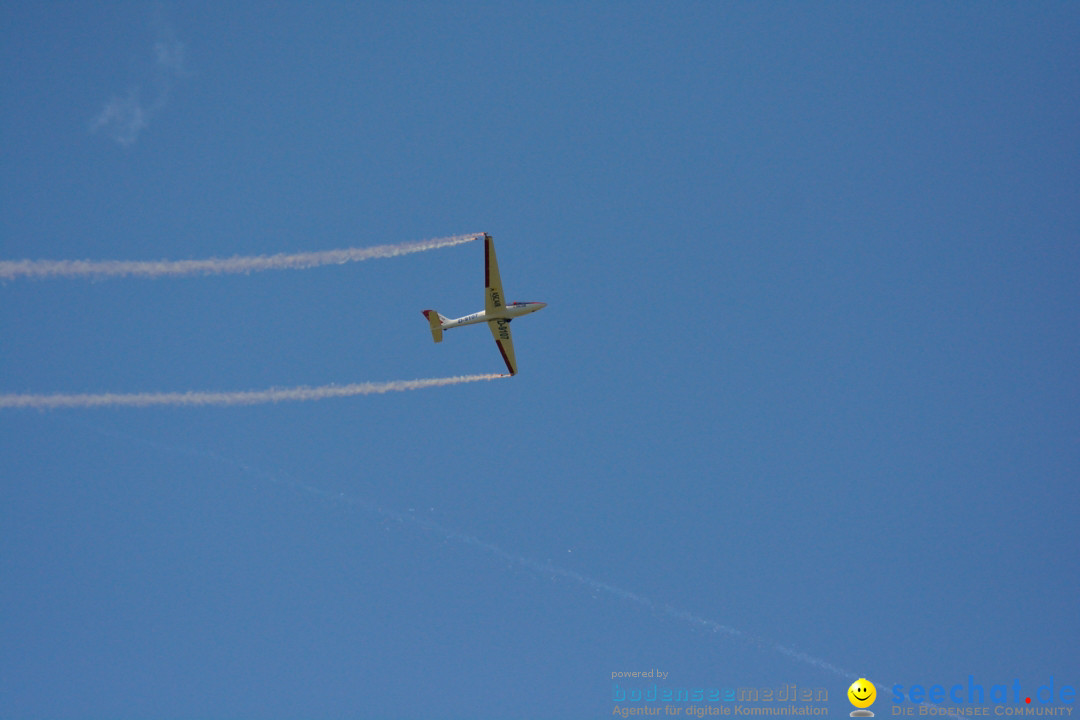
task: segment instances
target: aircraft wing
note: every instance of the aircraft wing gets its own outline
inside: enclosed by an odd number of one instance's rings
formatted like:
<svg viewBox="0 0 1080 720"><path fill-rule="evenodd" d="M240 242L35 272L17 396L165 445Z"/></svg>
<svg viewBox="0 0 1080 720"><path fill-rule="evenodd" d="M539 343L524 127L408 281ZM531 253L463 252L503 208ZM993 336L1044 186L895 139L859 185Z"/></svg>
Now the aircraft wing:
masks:
<svg viewBox="0 0 1080 720"><path fill-rule="evenodd" d="M510 321L505 319L488 321L489 327L498 346L510 375L515 375L517 372L517 368L510 326Z"/></svg>
<svg viewBox="0 0 1080 720"><path fill-rule="evenodd" d="M503 308L505 304L502 285L497 262L492 236L485 233L485 310L488 315ZM507 334L510 331L507 326Z"/></svg>

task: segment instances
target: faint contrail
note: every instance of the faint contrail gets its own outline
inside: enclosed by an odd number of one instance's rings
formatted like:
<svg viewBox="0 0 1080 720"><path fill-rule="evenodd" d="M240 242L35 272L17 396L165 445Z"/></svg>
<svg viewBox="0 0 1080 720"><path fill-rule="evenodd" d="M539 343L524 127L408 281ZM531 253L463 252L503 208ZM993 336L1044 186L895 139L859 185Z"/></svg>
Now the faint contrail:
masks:
<svg viewBox="0 0 1080 720"><path fill-rule="evenodd" d="M556 565L549 561L543 563L504 549L471 535L446 528L432 521L411 515L407 515L347 498L340 498L353 504L362 505L398 522L410 522L461 544L473 546L504 560L521 566L542 575L562 577L583 586L593 592L604 593L636 604L656 613L660 613L710 632L742 639L760 647L772 650L793 659L831 673L842 678L855 679L857 675L815 656L678 608L669 604L660 604L645 596ZM298 487L317 494L324 494L316 488L300 483L295 483Z"/></svg>
<svg viewBox="0 0 1080 720"><path fill-rule="evenodd" d="M507 376L500 374L481 374L464 376L342 385L330 385L315 387L274 388L256 391L214 392L199 391L166 393L42 394L14 394L0 395L0 408L27 408L43 410L61 408L132 407L165 406L239 406L292 401L306 401L403 391L489 380Z"/></svg>
<svg viewBox="0 0 1080 720"><path fill-rule="evenodd" d="M242 471L278 485L297 489L332 503L365 511L402 525L409 525L459 544L472 547L500 560L523 568L542 577L565 579L583 587L597 596L604 594L635 604L657 615L664 615L716 636L726 636L781 655L831 674L850 682L857 679L860 675L815 656L771 640L687 611L667 603L659 603L646 596L557 565L550 560L540 562L464 532L451 529L435 521L413 513L396 511L364 498L327 490L297 479L283 472L274 473L210 452L168 445L120 432L106 430L96 425L91 427L94 432L151 446L164 451L207 458L234 466ZM477 379L490 379L497 376L473 376ZM887 683L878 683L882 687L889 687ZM965 720L954 714L955 720Z"/></svg>
<svg viewBox="0 0 1080 720"><path fill-rule="evenodd" d="M0 261L0 281L22 278L137 277L150 277L249 273L270 270L301 269L409 254L467 243L482 237L482 232L420 241L369 247L299 253L190 260L129 261L121 260L96 261L86 260L38 260Z"/></svg>

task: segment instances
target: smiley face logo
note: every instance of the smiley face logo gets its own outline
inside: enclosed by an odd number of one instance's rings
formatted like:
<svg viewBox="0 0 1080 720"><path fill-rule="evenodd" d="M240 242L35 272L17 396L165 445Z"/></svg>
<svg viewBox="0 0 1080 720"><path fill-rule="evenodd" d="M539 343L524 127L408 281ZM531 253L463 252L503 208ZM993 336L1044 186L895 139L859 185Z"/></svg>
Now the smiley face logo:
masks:
<svg viewBox="0 0 1080 720"><path fill-rule="evenodd" d="M873 704L876 698L876 688L872 683L864 678L860 678L851 685L848 690L848 696L851 703L857 708L866 708Z"/></svg>

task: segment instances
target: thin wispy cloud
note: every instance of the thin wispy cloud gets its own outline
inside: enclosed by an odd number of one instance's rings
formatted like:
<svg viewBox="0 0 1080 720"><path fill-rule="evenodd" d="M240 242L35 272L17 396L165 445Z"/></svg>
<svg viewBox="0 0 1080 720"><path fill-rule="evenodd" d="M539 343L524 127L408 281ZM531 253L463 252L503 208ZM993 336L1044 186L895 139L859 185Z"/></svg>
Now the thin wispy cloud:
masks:
<svg viewBox="0 0 1080 720"><path fill-rule="evenodd" d="M183 77L185 73L184 63L185 51L184 45L171 36L157 41L154 46L154 52L157 65L163 70L170 71L177 77Z"/></svg>
<svg viewBox="0 0 1080 720"><path fill-rule="evenodd" d="M185 66L186 48L175 36L171 28L159 12L155 15L154 24L156 38L152 48L152 55L145 60L145 77L139 80L124 94L111 97L100 111L92 120L89 127L91 133L106 135L122 146L128 147L134 144L151 119L167 106L174 83L188 74Z"/></svg>
<svg viewBox="0 0 1080 720"><path fill-rule="evenodd" d="M102 131L122 146L130 146L137 140L140 133L147 125L147 112L144 108L137 90L132 90L127 97L115 97L110 100L91 124L90 130L93 134Z"/></svg>

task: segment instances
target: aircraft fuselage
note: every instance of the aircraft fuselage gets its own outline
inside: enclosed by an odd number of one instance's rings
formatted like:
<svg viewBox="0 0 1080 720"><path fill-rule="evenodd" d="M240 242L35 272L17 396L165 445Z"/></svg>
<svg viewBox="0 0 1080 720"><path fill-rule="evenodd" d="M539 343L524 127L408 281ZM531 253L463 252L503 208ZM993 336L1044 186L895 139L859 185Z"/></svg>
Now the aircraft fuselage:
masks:
<svg viewBox="0 0 1080 720"><path fill-rule="evenodd" d="M519 302L497 308L490 313L484 310L456 319L448 319L442 323L443 329L500 320L510 320L536 311L546 307L546 303L540 302Z"/></svg>

